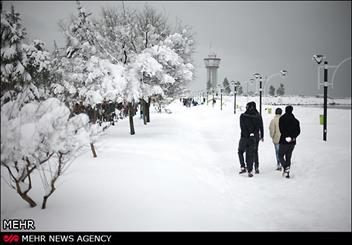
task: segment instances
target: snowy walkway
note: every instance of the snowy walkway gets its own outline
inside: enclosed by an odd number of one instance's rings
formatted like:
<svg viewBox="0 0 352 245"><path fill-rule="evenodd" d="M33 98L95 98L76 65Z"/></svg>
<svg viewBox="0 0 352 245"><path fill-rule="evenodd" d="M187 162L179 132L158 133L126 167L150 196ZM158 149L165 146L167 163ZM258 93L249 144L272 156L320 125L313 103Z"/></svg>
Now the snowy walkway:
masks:
<svg viewBox="0 0 352 245"><path fill-rule="evenodd" d="M323 142L321 128L317 123L321 110L317 108L295 107L293 112L301 122L302 132L293 156L292 171L293 179L284 179L279 172L275 171L274 149L268 134L268 125L273 115L264 114L265 141L260 143L259 152L261 173L250 178L238 174L239 166L237 155L237 146L239 138L239 112L234 116L230 97L223 111L210 105L187 108L177 103L171 106L172 114L151 114L151 123L146 126L135 116L136 135L130 137L127 119L110 128L97 145L98 158L93 159L90 152L81 156L70 168L68 173L61 178L58 189L49 200L47 210L33 209L27 208L23 202L2 183L2 218L17 217L34 218L37 229L51 231L58 230L119 231L184 230L279 231L351 231L351 151L351 110L329 110L329 127L328 142ZM39 193L33 193L34 199L41 200ZM243 105L246 100L239 101Z"/></svg>

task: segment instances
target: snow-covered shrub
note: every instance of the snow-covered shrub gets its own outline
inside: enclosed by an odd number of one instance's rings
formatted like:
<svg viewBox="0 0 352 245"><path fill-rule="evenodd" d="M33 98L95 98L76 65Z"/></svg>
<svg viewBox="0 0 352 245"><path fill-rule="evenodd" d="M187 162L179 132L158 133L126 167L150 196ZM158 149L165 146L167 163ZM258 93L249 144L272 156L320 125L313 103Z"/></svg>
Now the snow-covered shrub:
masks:
<svg viewBox="0 0 352 245"><path fill-rule="evenodd" d="M55 190L55 183L58 177L62 175L65 169L69 164L80 152L83 146L88 145L89 139L89 132L87 131L88 121L88 117L82 114L69 118L70 112L68 108L56 98L50 98L41 102L35 101L28 102L21 108L18 107L18 101L11 101L5 104L1 108L1 166L7 169L8 176L7 181L11 187L15 189L18 194L33 207L37 204L27 195L32 187L31 174L36 169L40 175L44 189L44 197L42 208L45 208L47 199Z"/></svg>

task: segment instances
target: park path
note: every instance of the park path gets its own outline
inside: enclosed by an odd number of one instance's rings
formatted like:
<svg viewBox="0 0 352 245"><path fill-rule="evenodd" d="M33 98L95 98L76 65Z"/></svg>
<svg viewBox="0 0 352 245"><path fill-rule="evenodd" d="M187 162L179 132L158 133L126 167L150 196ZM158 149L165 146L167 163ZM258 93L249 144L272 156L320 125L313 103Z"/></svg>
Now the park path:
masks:
<svg viewBox="0 0 352 245"><path fill-rule="evenodd" d="M119 121L115 126L109 128L96 144L98 157L93 159L90 150L76 159L67 172L59 181L57 190L49 201L47 210L24 208L24 205L13 192L2 186L2 217L34 218L37 230L50 231L84 230L95 231L236 231L299 231L350 230L351 225L350 214L350 156L341 154L331 158L331 150L341 153L350 148L350 140L342 144L336 144L341 136L338 118L350 120L350 115L344 115L337 110L331 120L333 126L329 129L335 134L328 144L320 142L320 129L314 125L315 111L306 108L296 109L297 115L301 119L303 131L293 159L293 178L289 180L283 178L275 169L274 149L266 129L273 115L263 114L266 138L260 143L259 152L261 173L251 178L238 174L237 146L239 138L239 117L241 110L234 116L230 99L222 109L206 105L187 108L178 103L169 106L173 114L151 113L151 123L145 125L136 115L135 120L136 135L130 136L128 120ZM345 172L332 171L334 160L340 161ZM31 194L40 201L40 192Z"/></svg>

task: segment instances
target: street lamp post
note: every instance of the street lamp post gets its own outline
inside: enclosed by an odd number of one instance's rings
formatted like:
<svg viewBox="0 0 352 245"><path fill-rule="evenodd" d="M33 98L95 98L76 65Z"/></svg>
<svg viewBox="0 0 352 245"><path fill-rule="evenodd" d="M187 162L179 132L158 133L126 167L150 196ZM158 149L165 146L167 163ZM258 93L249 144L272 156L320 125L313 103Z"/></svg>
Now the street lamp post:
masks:
<svg viewBox="0 0 352 245"><path fill-rule="evenodd" d="M260 115L262 115L262 75L258 73L254 73L256 74L252 74L257 78L255 79L259 79L259 97L260 95L259 101Z"/></svg>
<svg viewBox="0 0 352 245"><path fill-rule="evenodd" d="M217 97L219 92L220 92L220 108L222 111L222 93L221 84L218 84L217 87Z"/></svg>
<svg viewBox="0 0 352 245"><path fill-rule="evenodd" d="M324 112L323 133L323 140L326 141L327 141L327 102L328 84L328 70L327 65L328 67L328 62L326 61L324 61Z"/></svg>
<svg viewBox="0 0 352 245"><path fill-rule="evenodd" d="M224 89L220 88L220 96L221 100L220 98L221 111L222 110L222 106L223 96L223 90Z"/></svg>
<svg viewBox="0 0 352 245"><path fill-rule="evenodd" d="M234 114L236 114L236 100L237 88L236 83L237 82L233 81L232 82L234 86Z"/></svg>
<svg viewBox="0 0 352 245"><path fill-rule="evenodd" d="M259 90L260 96L260 115L262 115L262 78L260 78L260 86Z"/></svg>
<svg viewBox="0 0 352 245"><path fill-rule="evenodd" d="M319 65L321 64L324 59L325 59L324 64L323 66L319 66L318 69L318 90L323 83L324 88L324 102L323 129L323 140L327 142L327 103L328 85L330 84L333 88L333 86L335 79L334 79L336 74L338 70L342 65L343 64L349 60L351 60L351 56L343 60L336 66L328 66L328 62L326 61L326 57L322 55L313 55L313 60ZM331 83L328 83L328 70L329 68L333 68L335 69L332 75L331 82ZM320 68L323 67L324 69L324 77L323 82L322 84L320 80Z"/></svg>
<svg viewBox="0 0 352 245"><path fill-rule="evenodd" d="M236 114L236 106L237 108L236 102L237 88L236 84L235 83L234 90L234 114Z"/></svg>
<svg viewBox="0 0 352 245"><path fill-rule="evenodd" d="M213 99L212 97L212 104L214 108L214 98L215 100L214 95L214 88L212 89L212 93L213 97L212 95Z"/></svg>
<svg viewBox="0 0 352 245"><path fill-rule="evenodd" d="M326 141L327 141L327 102L328 84L328 63L325 59L324 64L324 107L323 114L324 112L323 119L323 140ZM325 57L326 56L320 55L313 55L313 59L317 62L318 65L322 62Z"/></svg>

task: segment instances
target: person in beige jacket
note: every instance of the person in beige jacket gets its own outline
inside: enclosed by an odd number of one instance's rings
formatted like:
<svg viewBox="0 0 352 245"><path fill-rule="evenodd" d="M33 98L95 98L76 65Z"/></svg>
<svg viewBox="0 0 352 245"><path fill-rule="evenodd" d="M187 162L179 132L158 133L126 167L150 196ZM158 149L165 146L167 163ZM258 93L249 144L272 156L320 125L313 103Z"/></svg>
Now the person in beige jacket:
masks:
<svg viewBox="0 0 352 245"><path fill-rule="evenodd" d="M275 115L273 119L271 121L269 126L270 136L272 139L275 149L277 164L277 169L275 170L281 171L282 168L279 159L279 144L281 133L280 134L279 123L279 118L280 118L282 113L282 109L281 108L277 108L275 111Z"/></svg>

